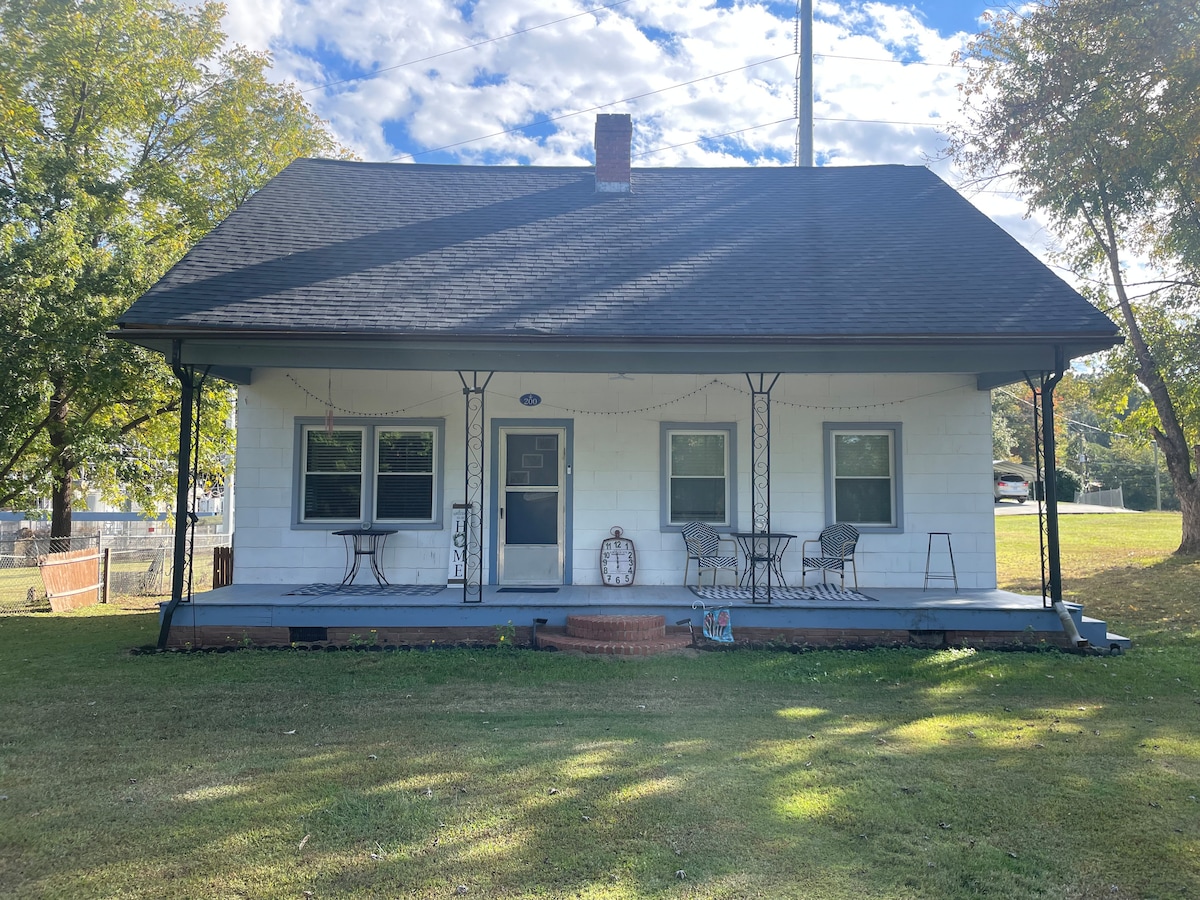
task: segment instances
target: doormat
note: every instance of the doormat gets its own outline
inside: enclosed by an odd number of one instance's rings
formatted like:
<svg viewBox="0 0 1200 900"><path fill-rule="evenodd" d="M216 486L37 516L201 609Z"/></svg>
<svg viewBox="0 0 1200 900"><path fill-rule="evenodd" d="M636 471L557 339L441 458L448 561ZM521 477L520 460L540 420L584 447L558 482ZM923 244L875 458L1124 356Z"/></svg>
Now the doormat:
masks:
<svg viewBox="0 0 1200 900"><path fill-rule="evenodd" d="M373 585L369 584L357 585L323 584L319 583L304 586L289 592L284 596L322 596L327 595L350 596L432 596L446 589L444 585Z"/></svg>
<svg viewBox="0 0 1200 900"><path fill-rule="evenodd" d="M500 587L497 592L500 593L555 593L559 591L559 587Z"/></svg>
<svg viewBox="0 0 1200 900"><path fill-rule="evenodd" d="M844 590L832 585L822 584L803 588L779 587L771 586L771 600L788 601L866 601L877 602L877 599L850 589ZM753 602L752 591L748 588L725 586L690 586L690 590L703 600L724 602L735 601ZM763 602L767 599L765 586L759 589L757 602Z"/></svg>

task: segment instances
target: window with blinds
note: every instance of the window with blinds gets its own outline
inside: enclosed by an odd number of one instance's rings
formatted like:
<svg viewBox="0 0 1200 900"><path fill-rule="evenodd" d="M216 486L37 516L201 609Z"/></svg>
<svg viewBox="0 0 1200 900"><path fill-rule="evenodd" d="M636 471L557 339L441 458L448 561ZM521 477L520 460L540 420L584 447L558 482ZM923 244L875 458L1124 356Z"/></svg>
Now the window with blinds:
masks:
<svg viewBox="0 0 1200 900"><path fill-rule="evenodd" d="M699 520L716 526L729 524L729 434L724 431L679 431L668 431L667 467L669 523L675 525Z"/></svg>
<svg viewBox="0 0 1200 900"><path fill-rule="evenodd" d="M327 425L297 421L297 436L299 441L296 525L301 527L378 523L436 527L440 522L440 445L443 426L439 420L414 420L412 426L395 421L382 424L337 422L331 430Z"/></svg>

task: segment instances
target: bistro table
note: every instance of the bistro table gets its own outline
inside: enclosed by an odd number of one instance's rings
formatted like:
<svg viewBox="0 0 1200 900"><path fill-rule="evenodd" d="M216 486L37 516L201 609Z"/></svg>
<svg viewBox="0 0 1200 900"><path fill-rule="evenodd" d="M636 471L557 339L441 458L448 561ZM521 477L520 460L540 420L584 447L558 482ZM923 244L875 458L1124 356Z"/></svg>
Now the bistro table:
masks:
<svg viewBox="0 0 1200 900"><path fill-rule="evenodd" d="M346 538L347 554L347 566L345 575L341 583L343 587L353 583L358 572L362 557L369 557L371 571L379 585L388 585L379 562L388 536L396 533L398 529L361 528L341 530L332 533Z"/></svg>
<svg viewBox="0 0 1200 900"><path fill-rule="evenodd" d="M787 587L781 568L781 559L791 540L796 538L795 534L776 532L743 532L732 534L739 544L747 566L741 577L741 585L754 584L761 580L765 582L767 578L760 578L760 573L767 576L774 575L773 581L780 586Z"/></svg>

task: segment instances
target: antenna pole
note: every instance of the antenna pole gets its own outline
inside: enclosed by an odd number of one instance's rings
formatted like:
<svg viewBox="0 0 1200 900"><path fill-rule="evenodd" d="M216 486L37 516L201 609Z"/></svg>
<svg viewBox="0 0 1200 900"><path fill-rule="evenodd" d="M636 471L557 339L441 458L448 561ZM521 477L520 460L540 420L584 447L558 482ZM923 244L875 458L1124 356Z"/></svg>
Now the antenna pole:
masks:
<svg viewBox="0 0 1200 900"><path fill-rule="evenodd" d="M813 4L812 0L800 0L799 6L800 26L800 74L798 88L798 152L797 165L803 167L812 167L814 163L813 138Z"/></svg>

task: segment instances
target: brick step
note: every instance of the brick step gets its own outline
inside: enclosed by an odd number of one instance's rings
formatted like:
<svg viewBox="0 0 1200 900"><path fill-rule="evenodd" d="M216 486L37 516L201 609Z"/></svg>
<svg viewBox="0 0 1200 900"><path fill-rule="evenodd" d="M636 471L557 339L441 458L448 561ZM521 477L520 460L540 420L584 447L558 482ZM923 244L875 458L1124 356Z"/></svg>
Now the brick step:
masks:
<svg viewBox="0 0 1200 900"><path fill-rule="evenodd" d="M537 631L538 647L594 655L645 657L667 652L675 652L688 648L691 644L691 636L688 632L665 634L659 637L630 640L605 640L589 637L575 636L563 633L561 629L543 628Z"/></svg>
<svg viewBox="0 0 1200 900"><path fill-rule="evenodd" d="M665 617L650 615L576 615L567 617L566 634L573 637L602 641L625 642L660 639L666 636Z"/></svg>

